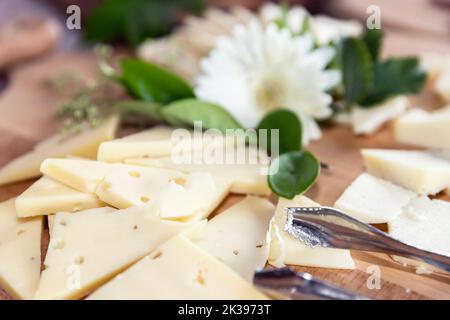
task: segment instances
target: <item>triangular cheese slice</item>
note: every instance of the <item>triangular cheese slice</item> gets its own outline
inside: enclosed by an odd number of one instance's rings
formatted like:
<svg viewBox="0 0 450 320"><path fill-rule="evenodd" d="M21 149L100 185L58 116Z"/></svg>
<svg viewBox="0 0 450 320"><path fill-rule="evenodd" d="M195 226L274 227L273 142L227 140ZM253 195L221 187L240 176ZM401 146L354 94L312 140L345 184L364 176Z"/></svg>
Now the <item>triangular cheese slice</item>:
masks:
<svg viewBox="0 0 450 320"><path fill-rule="evenodd" d="M41 247L42 217L30 218L17 218L15 207L15 199L11 199L0 204L0 286L10 295L16 299L31 299L35 293L39 280L41 264Z"/></svg>
<svg viewBox="0 0 450 320"><path fill-rule="evenodd" d="M40 166L43 161L48 158L57 158L69 155L91 158L96 158L97 150L101 142L113 139L118 126L119 121L119 117L112 117L96 128L83 131L81 133L72 135L68 137L61 137L61 135L57 134L40 143L31 151L17 158L3 167L0 171L0 185L32 178L40 176Z"/></svg>
<svg viewBox="0 0 450 320"><path fill-rule="evenodd" d="M94 289L106 282L115 275L140 259L176 234L187 228L193 224L162 220L156 215L150 206L145 207L136 207L113 212L105 212L105 208L92 209L76 213L58 213L53 223L52 236L44 263L45 269L42 273L35 299L74 299L81 298Z"/></svg>
<svg viewBox="0 0 450 320"><path fill-rule="evenodd" d="M177 236L166 243L105 285L93 293L88 299L93 300L111 300L126 299L147 300L156 299L161 300L165 299L186 300L214 299L227 300L247 300L268 299L249 283L244 280L227 266L214 257L198 247L182 236Z"/></svg>
<svg viewBox="0 0 450 320"><path fill-rule="evenodd" d="M114 164L114 170L107 174L95 192L101 200L117 208L124 208L151 203L157 207L162 217L177 219L203 218L208 216L220 203L228 193L230 186L228 182L215 178L208 173L199 173L185 174L179 171L148 167Z"/></svg>
<svg viewBox="0 0 450 320"><path fill-rule="evenodd" d="M71 212L100 207L106 205L94 194L80 192L50 178L46 177L42 177L16 198L16 207L18 217L28 217L32 216L53 214L60 211L66 211Z"/></svg>
<svg viewBox="0 0 450 320"><path fill-rule="evenodd" d="M274 221L277 227L272 229L273 232L277 231L282 236L273 238L281 239L282 249L280 250L280 243L276 243L275 248L271 249L270 260L276 262L279 258L279 254L283 253L283 262L288 265L296 265L328 268L351 269L355 268L354 262L350 254L349 250L316 247L312 248L304 244L299 240L288 234L285 230L285 226L287 215L287 207L314 207L321 206L308 198L300 195L291 200L280 198L276 210Z"/></svg>
<svg viewBox="0 0 450 320"><path fill-rule="evenodd" d="M193 239L194 243L230 267L248 281L252 282L255 271L264 268L269 255L269 244L266 240L270 222L275 211L275 207L271 202L266 199L249 196L243 200L211 219L200 233L197 238Z"/></svg>

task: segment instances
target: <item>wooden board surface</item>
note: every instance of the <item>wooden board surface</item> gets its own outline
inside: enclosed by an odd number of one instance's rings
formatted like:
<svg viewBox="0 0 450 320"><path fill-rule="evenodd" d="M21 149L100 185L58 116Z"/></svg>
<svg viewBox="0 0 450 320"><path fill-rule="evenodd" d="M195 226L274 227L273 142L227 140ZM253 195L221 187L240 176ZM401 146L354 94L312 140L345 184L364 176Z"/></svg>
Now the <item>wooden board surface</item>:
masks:
<svg viewBox="0 0 450 320"><path fill-rule="evenodd" d="M92 77L95 69L92 56L85 54L74 54L56 55L39 62L26 65L15 71L9 87L0 96L0 151L0 166L29 149L38 141L56 130L56 126L52 118L53 112L62 100L45 84L49 77L56 72L69 68L74 68L87 77ZM412 268L403 267L385 255L362 252L351 252L357 264L357 270L347 271L318 268L297 267L298 270L309 272L317 277L336 284L349 290L377 299L450 299L450 278L438 274L424 275L417 275ZM338 197L354 178L364 171L363 163L358 150L363 147L396 148L408 147L394 143L391 127L387 126L371 137L355 137L347 127L329 125L323 128L324 135L322 141L311 144L310 148L321 160L329 165L329 169L323 171L317 184L308 192L308 196L324 205L332 205ZM32 182L28 181L0 188L0 202L21 193ZM371 274L366 271L374 266L380 267L381 283L380 289L369 289L367 282ZM413 100L418 104L428 106L435 106L439 104L428 92ZM217 211L219 212L241 199L241 196L229 196ZM42 252L44 257L48 241L48 232L44 231ZM8 295L0 289L0 299L8 299Z"/></svg>

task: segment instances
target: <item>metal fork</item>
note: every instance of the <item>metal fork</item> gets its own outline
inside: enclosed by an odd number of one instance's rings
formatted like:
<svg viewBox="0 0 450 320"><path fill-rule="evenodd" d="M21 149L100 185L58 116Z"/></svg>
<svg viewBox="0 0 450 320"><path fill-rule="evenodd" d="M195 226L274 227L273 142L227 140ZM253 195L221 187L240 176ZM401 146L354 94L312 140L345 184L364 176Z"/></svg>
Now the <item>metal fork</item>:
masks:
<svg viewBox="0 0 450 320"><path fill-rule="evenodd" d="M318 246L322 247L346 249L369 251L401 256L421 261L450 273L450 257L427 251L421 249L407 244L393 238L376 228L370 225L357 220L333 208L327 207L292 207L287 209L287 219L285 228L288 233L302 241L309 246L314 247Z"/></svg>

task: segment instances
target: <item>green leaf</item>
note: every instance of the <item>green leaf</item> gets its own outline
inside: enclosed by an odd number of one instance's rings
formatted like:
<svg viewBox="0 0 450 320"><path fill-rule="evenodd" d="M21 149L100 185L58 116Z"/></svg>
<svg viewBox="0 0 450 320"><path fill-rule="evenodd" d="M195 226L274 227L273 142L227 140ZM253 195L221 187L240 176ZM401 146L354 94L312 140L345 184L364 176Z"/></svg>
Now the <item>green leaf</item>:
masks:
<svg viewBox="0 0 450 320"><path fill-rule="evenodd" d="M383 37L384 35L382 30L380 29L367 29L363 37L363 39L371 55L373 61L378 61L382 47Z"/></svg>
<svg viewBox="0 0 450 320"><path fill-rule="evenodd" d="M95 8L88 18L86 28L85 37L87 40L99 42L108 42L118 40L124 40L134 46L140 43L147 38L163 36L170 32L182 13L188 12L199 13L203 10L204 4L202 0L173 0L169 1L151 0L104 0Z"/></svg>
<svg viewBox="0 0 450 320"><path fill-rule="evenodd" d="M418 59L414 57L408 57L404 58L392 58L376 64L374 70L374 88L368 97L361 102L361 106L370 106L379 103L388 98L396 95L410 93L417 93L423 88L426 78L426 74L420 67Z"/></svg>
<svg viewBox="0 0 450 320"><path fill-rule="evenodd" d="M121 67L123 72L119 79L131 95L143 100L157 102L162 104L166 104L176 100L190 97L194 97L194 92L190 85L178 76L159 66L136 59L126 58L121 61Z"/></svg>
<svg viewBox="0 0 450 320"><path fill-rule="evenodd" d="M341 52L342 56L341 58L345 100L349 103L357 103L366 97L372 88L373 84L373 69L372 60L368 49L363 40L355 38L344 38L341 44Z"/></svg>
<svg viewBox="0 0 450 320"><path fill-rule="evenodd" d="M269 185L272 191L279 196L284 198L291 199L300 194L305 192L314 184L318 177L320 172L320 163L309 151L292 151L281 155L272 161L270 166L268 180Z"/></svg>
<svg viewBox="0 0 450 320"><path fill-rule="evenodd" d="M242 126L222 107L214 104L194 99L184 99L172 103L162 108L161 112L166 121L170 124L177 126L183 125L193 127L195 121L202 121L202 127L206 129L217 129L224 133L226 132L226 129L242 129Z"/></svg>
<svg viewBox="0 0 450 320"><path fill-rule="evenodd" d="M273 129L279 129L279 139L278 143L279 155L290 151L299 150L302 146L302 125L297 115L292 111L285 109L279 109L268 113L260 122L257 128L258 130L258 135L260 134L259 129L267 129L267 146L261 146L265 147L269 154L272 152L272 144L270 130Z"/></svg>
<svg viewBox="0 0 450 320"><path fill-rule="evenodd" d="M161 105L154 102L149 101L131 100L122 100L124 101L119 101L113 104L112 107L123 113L131 113L141 115L147 118L155 120L164 120L160 112L161 108Z"/></svg>

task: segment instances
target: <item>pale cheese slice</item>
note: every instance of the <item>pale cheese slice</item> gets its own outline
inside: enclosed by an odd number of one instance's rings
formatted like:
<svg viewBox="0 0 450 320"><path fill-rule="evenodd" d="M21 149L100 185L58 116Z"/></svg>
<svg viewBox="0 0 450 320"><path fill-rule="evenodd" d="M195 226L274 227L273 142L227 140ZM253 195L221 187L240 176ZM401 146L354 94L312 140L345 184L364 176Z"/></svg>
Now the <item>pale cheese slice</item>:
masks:
<svg viewBox="0 0 450 320"><path fill-rule="evenodd" d="M328 268L351 269L355 269L355 264L350 254L349 250L315 247L313 248L306 245L299 240L293 237L285 231L285 225L287 217L287 207L314 207L321 206L304 196L300 195L291 200L280 198L277 206L274 220L277 228L272 228L272 231L277 231L280 233L282 240L277 242L273 253L271 247L270 261L271 263L279 257L280 253L282 253L285 265L297 265ZM284 245L282 249L279 248L280 244Z"/></svg>
<svg viewBox="0 0 450 320"><path fill-rule="evenodd" d="M0 204L0 285L12 298L19 299L32 299L39 281L41 264L41 234L43 226L42 217L28 218L17 218L15 207L15 199L11 199Z"/></svg>
<svg viewBox="0 0 450 320"><path fill-rule="evenodd" d="M176 234L192 226L192 224L164 220L160 219L150 205L111 212L109 208L92 209L76 213L57 213L52 229L52 236L44 263L45 269L42 273L38 288L35 295L35 299L80 299L140 259Z"/></svg>
<svg viewBox="0 0 450 320"><path fill-rule="evenodd" d="M16 207L18 217L28 217L32 216L53 214L60 211L67 211L71 212L100 207L105 205L97 196L91 193L84 193L71 188L50 178L43 176L20 195L16 198Z"/></svg>
<svg viewBox="0 0 450 320"><path fill-rule="evenodd" d="M114 166L111 164L103 162L91 160L77 159L46 159L41 166L41 172L47 176L76 190L87 193L95 193L96 190L99 184L109 172L113 170Z"/></svg>
<svg viewBox="0 0 450 320"><path fill-rule="evenodd" d="M368 135L372 134L380 128L385 123L400 116L406 111L410 104L409 99L404 96L397 96L377 105L366 108L356 106L352 109L351 116L351 121L353 128L354 134L363 134Z"/></svg>
<svg viewBox="0 0 450 320"><path fill-rule="evenodd" d="M125 160L125 163L137 165L179 170L185 172L208 172L217 177L230 181L231 185L230 192L234 193L243 194L270 195L271 191L267 182L267 165L261 164L210 164L202 163L198 164L194 163L178 163L170 157L164 157L152 159L148 158L132 159Z"/></svg>
<svg viewBox="0 0 450 320"><path fill-rule="evenodd" d="M227 181L223 181L214 177L208 173L197 173L185 174L179 171L148 167L114 164L114 170L107 174L95 192L101 200L117 208L124 208L152 203L157 207L161 216L166 218L181 219L197 219L207 217L220 203L228 193L230 185Z"/></svg>
<svg viewBox="0 0 450 320"><path fill-rule="evenodd" d="M417 197L415 193L409 190L389 182L366 173L363 173L348 187L335 203L334 207L359 220L366 223L385 223L391 221L401 214L403 208L412 198Z"/></svg>
<svg viewBox="0 0 450 320"><path fill-rule="evenodd" d="M446 160L434 156L432 152L423 151L387 150L383 149L362 149L362 153L368 172L373 175L385 179L409 189L421 195L432 195L436 194L450 186L450 162Z"/></svg>
<svg viewBox="0 0 450 320"><path fill-rule="evenodd" d="M207 299L216 300L252 300L267 299L266 297L228 267L213 256L207 253L182 236L177 236L172 239L119 275L89 296L88 300L156 300L172 299L177 300L202 300Z"/></svg>
<svg viewBox="0 0 450 320"><path fill-rule="evenodd" d="M388 230L390 235L404 242L423 249L450 256L450 236L449 232L450 218L450 202L439 200L432 200L423 196L411 200L404 209L402 214L392 221L388 223Z"/></svg>
<svg viewBox="0 0 450 320"><path fill-rule="evenodd" d="M11 183L40 176L40 166L43 161L48 158L60 158L70 155L91 158L96 158L97 150L101 142L113 139L118 126L119 121L119 117L112 117L96 128L92 129L88 129L77 134L66 137L57 134L40 143L31 151L17 158L0 169L0 185Z"/></svg>
<svg viewBox="0 0 450 320"><path fill-rule="evenodd" d="M269 254L269 244L267 241L267 235L271 219L274 214L275 208L273 204L266 199L249 196L243 200L211 219L198 237L193 240L195 244L217 258L230 267L242 277L250 282L252 282L255 271L264 268Z"/></svg>
<svg viewBox="0 0 450 320"><path fill-rule="evenodd" d="M434 82L433 89L433 91L437 94L439 98L445 102L450 102L450 66L448 66L442 70L441 71L437 76Z"/></svg>
<svg viewBox="0 0 450 320"><path fill-rule="evenodd" d="M395 137L398 142L416 145L429 148L446 149L450 149L450 106L431 113L418 109L412 110L396 121L395 126Z"/></svg>

